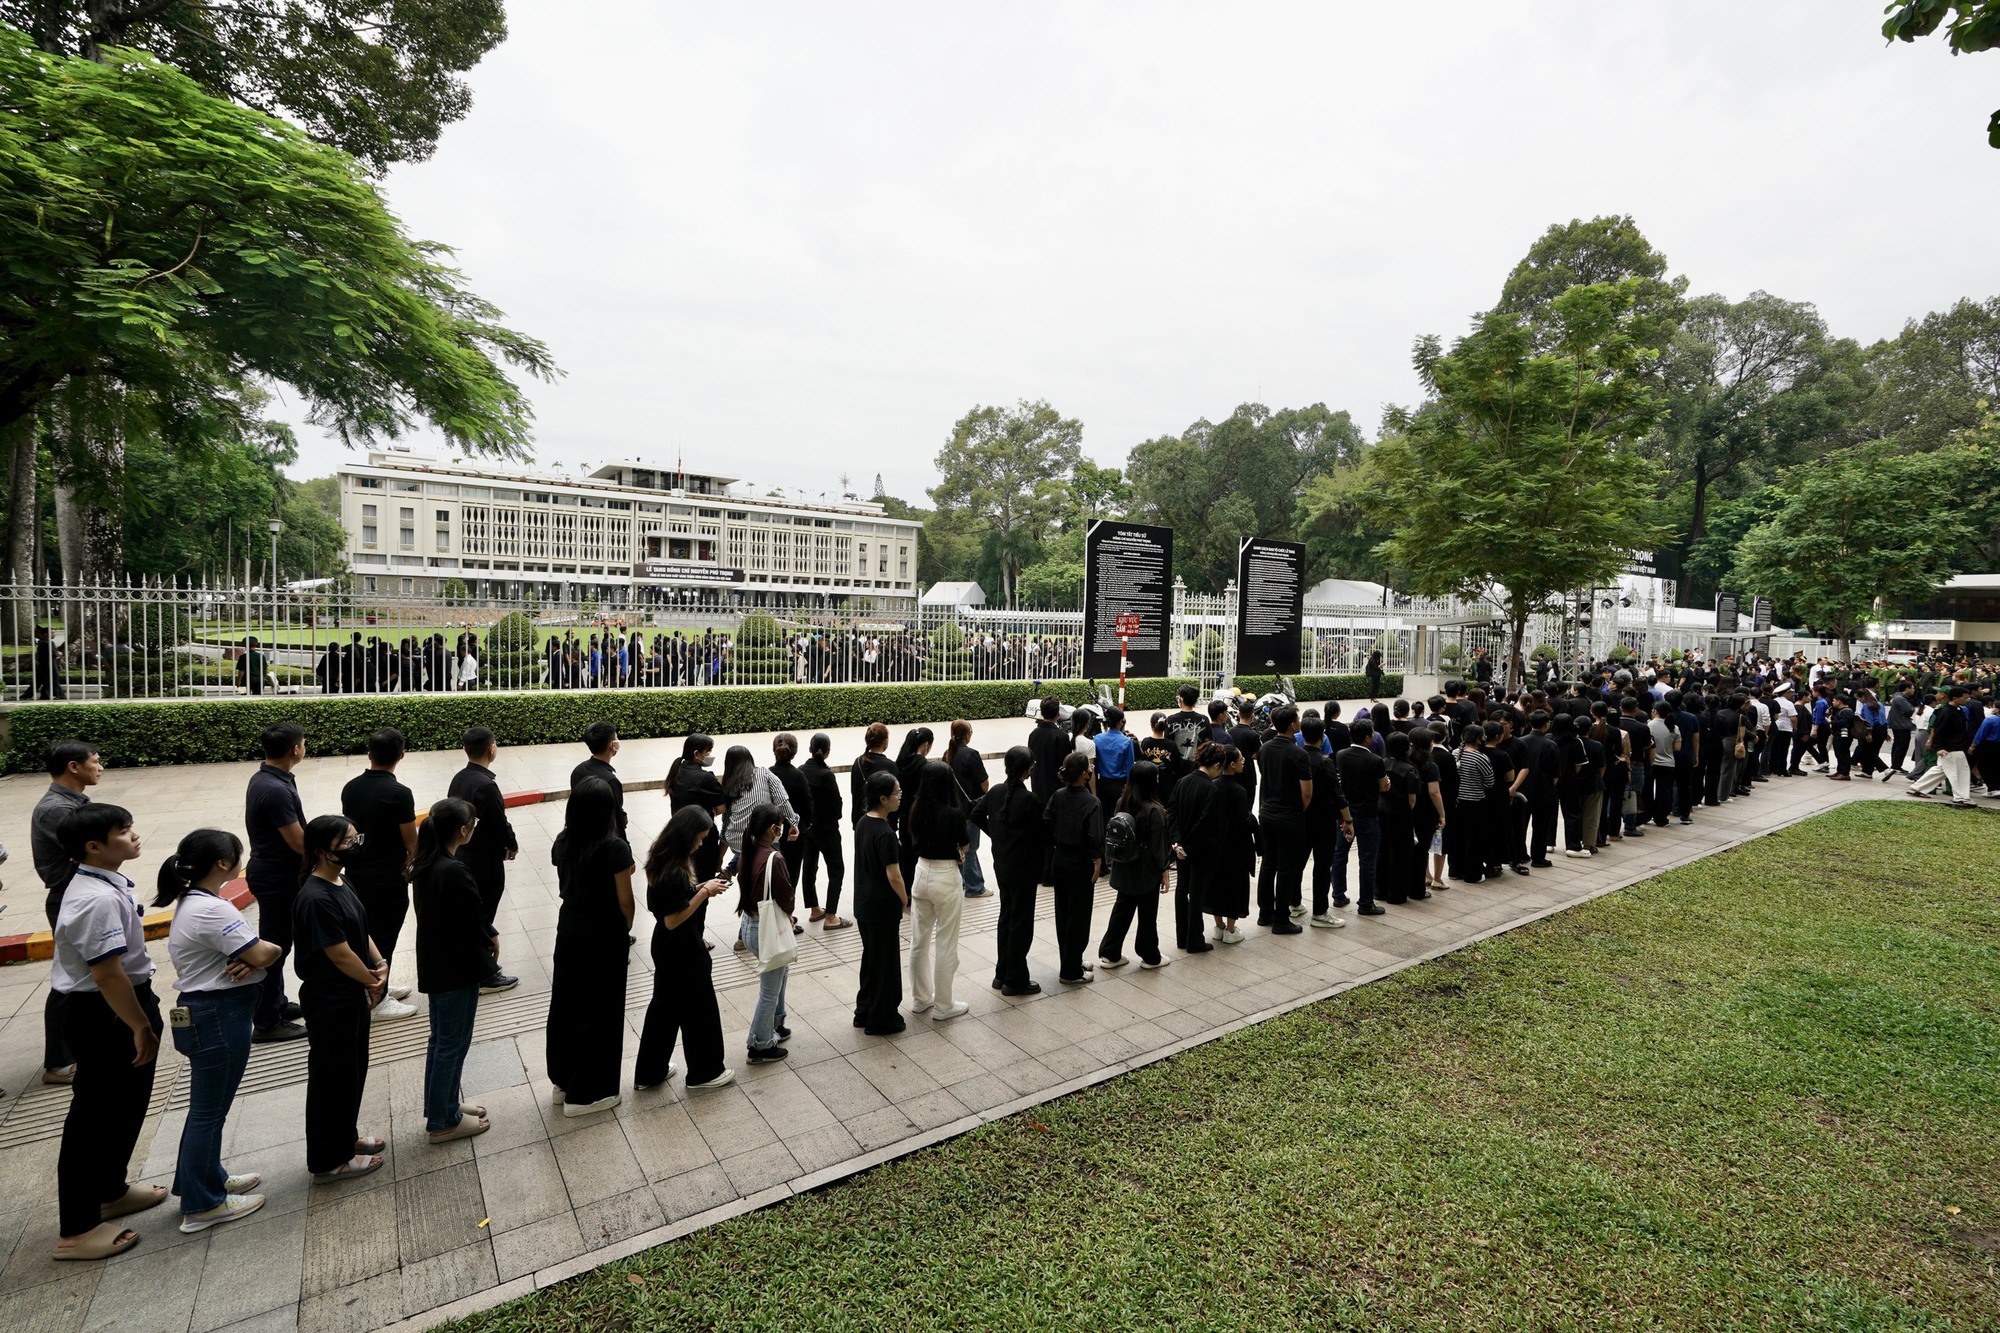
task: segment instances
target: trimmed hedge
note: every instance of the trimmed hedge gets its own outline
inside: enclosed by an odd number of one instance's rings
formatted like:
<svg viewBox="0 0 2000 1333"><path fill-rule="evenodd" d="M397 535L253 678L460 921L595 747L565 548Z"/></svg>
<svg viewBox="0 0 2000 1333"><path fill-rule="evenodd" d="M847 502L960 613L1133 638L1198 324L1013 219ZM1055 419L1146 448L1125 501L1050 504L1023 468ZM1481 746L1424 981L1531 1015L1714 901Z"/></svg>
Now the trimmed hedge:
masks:
<svg viewBox="0 0 2000 1333"><path fill-rule="evenodd" d="M976 719L1023 715L1033 688L1027 681L730 688L680 688L236 698L204 700L22 705L7 710L6 771L36 770L51 743L77 736L98 744L107 765L126 767L241 761L260 757L259 734L271 722L294 721L305 729L310 754L361 754L372 731L393 726L404 732L411 750L455 750L466 727L490 726L503 746L573 742L596 720L613 720L627 737L681 736L697 731L718 735L941 720L956 717ZM1365 698L1368 685L1360 676L1300 676L1292 678L1303 699ZM1173 707L1177 679L1149 679L1127 683L1128 711L1144 712ZM1089 682L1045 682L1043 691L1077 704L1095 697ZM1239 677L1245 690L1269 689L1270 677ZM1401 689L1401 675L1383 677L1389 698Z"/></svg>

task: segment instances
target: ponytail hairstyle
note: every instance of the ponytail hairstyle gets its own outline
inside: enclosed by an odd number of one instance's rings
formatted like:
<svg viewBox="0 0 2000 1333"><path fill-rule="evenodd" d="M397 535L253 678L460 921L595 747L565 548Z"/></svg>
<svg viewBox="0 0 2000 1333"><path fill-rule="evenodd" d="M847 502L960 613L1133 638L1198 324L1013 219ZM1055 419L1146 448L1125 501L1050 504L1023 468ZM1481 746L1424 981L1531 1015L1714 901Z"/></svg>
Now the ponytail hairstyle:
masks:
<svg viewBox="0 0 2000 1333"><path fill-rule="evenodd" d="M175 854L167 859L160 869L154 908L170 907L216 864L226 862L233 868L241 867L243 843L233 832L211 828L202 828L191 832L182 839Z"/></svg>
<svg viewBox="0 0 2000 1333"><path fill-rule="evenodd" d="M666 788L671 793L675 786L678 775L684 767L697 767L694 762L696 756L714 749L713 737L695 732L684 739L682 754L671 763L666 776Z"/></svg>
<svg viewBox="0 0 2000 1333"><path fill-rule="evenodd" d="M424 873L441 857L448 855L447 849L460 833L470 828L475 820L475 812L468 802L454 798L443 798L431 806L427 817L418 830L417 845L411 871L412 880Z"/></svg>
<svg viewBox="0 0 2000 1333"><path fill-rule="evenodd" d="M1160 806L1159 793L1160 768L1151 762L1139 761L1134 764L1118 806L1118 810L1132 813L1137 817Z"/></svg>
<svg viewBox="0 0 2000 1333"><path fill-rule="evenodd" d="M943 762L955 768L957 754L971 740L972 728L968 721L960 719L950 723L950 736Z"/></svg>
<svg viewBox="0 0 2000 1333"><path fill-rule="evenodd" d="M1223 752L1226 747L1211 739L1201 742L1196 749L1193 761L1197 769L1225 766L1227 761Z"/></svg>
<svg viewBox="0 0 2000 1333"><path fill-rule="evenodd" d="M1079 752L1071 751L1065 756L1060 769L1060 779L1065 786L1073 786L1089 771L1089 760Z"/></svg>
<svg viewBox="0 0 2000 1333"><path fill-rule="evenodd" d="M328 814L314 818L307 824L304 835L302 865L299 880L301 886L312 877L321 856L333 854L338 845L352 832L352 825L343 815Z"/></svg>
<svg viewBox="0 0 2000 1333"><path fill-rule="evenodd" d="M809 743L809 757L824 761L831 752L831 738L824 732L814 733Z"/></svg>

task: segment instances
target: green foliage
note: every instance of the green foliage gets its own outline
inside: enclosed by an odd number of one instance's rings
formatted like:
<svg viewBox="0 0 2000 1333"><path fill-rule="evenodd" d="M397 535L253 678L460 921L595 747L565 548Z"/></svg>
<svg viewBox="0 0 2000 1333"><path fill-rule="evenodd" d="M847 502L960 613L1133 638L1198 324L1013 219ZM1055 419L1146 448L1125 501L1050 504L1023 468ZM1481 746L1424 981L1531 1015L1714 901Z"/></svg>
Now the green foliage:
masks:
<svg viewBox="0 0 2000 1333"><path fill-rule="evenodd" d="M1457 642L1449 642L1442 646L1439 654L1441 663L1454 665L1467 656L1461 644Z"/></svg>
<svg viewBox="0 0 2000 1333"><path fill-rule="evenodd" d="M1290 539L1301 527L1300 491L1310 479L1359 462L1363 445L1361 434L1346 411L1332 411L1323 404L1274 412L1260 404L1244 404L1220 423L1198 420L1177 436L1164 436L1133 447L1128 466L1139 518L1175 529L1174 569L1194 591L1220 592L1235 575L1241 540L1248 535Z"/></svg>
<svg viewBox="0 0 2000 1333"><path fill-rule="evenodd" d="M502 689L528 686L540 680L544 669L543 657L537 650L537 631L534 619L519 611L506 614L487 630L479 665L482 684ZM448 635L448 648L455 641Z"/></svg>
<svg viewBox="0 0 2000 1333"><path fill-rule="evenodd" d="M1680 296L1686 286L1686 278L1666 279L1667 260L1643 235L1633 218L1626 214L1553 224L1536 240L1505 282L1497 311L1520 318L1537 331L1538 347L1547 351L1560 343L1563 318L1556 311L1556 301L1573 287L1603 284L1623 285L1631 294L1634 315L1670 326L1677 321Z"/></svg>
<svg viewBox="0 0 2000 1333"><path fill-rule="evenodd" d="M1033 688L1029 682L985 683L817 686L782 688L626 689L591 692L501 692L203 700L166 702L47 704L13 708L7 714L7 771L34 770L51 743L73 736L88 736L101 746L107 763L123 767L241 761L257 757L260 731L274 721L295 721L306 730L312 753L362 753L372 731L391 725L405 732L412 750L455 749L465 728L477 724L492 727L503 746L575 742L590 723L608 718L630 737L731 734L857 726L880 720L892 724L1022 716ZM1355 676L1299 676L1292 679L1305 700L1367 698L1367 681ZM1179 678L1131 681L1127 694L1129 707L1147 712L1172 708ZM1095 687L1082 681L1045 682L1042 690L1074 704L1092 701ZM1242 677L1242 689L1270 689L1270 677ZM1403 678L1385 676L1385 689L1399 692Z"/></svg>
<svg viewBox="0 0 2000 1333"><path fill-rule="evenodd" d="M440 588L441 596L448 599L464 599L468 594L467 584L456 578L449 578L442 581Z"/></svg>
<svg viewBox="0 0 2000 1333"><path fill-rule="evenodd" d="M343 149L378 171L397 161L428 158L444 125L465 116L471 101L466 83L452 76L469 69L506 35L503 0L342 0L272 0L255 6L183 0L0 0L0 21L32 32L44 50L92 59L105 47L132 46L152 52L198 81L212 94L290 118L315 138Z"/></svg>
<svg viewBox="0 0 2000 1333"><path fill-rule="evenodd" d="M979 525L981 560L997 572L998 601L1013 605L1019 571L1034 560L1038 546L1067 504L1063 485L1081 459L1081 422L1064 418L1046 402L1021 402L1012 408L977 406L955 424L952 435L935 459L940 481L929 493L940 511L966 512Z"/></svg>
<svg viewBox="0 0 2000 1333"><path fill-rule="evenodd" d="M1184 669L1202 668L1211 671L1226 670L1222 657L1224 643L1222 633L1211 628L1202 630L1198 636L1184 640L1182 646L1182 665Z"/></svg>
<svg viewBox="0 0 2000 1333"><path fill-rule="evenodd" d="M1539 644L1527 655L1530 661L1543 660L1556 661L1560 655L1553 646L1546 644Z"/></svg>
<svg viewBox="0 0 2000 1333"><path fill-rule="evenodd" d="M498 312L466 290L437 247L410 239L351 158L311 141L293 125L212 97L179 71L135 52L107 52L105 63L41 54L14 30L0 27L0 87L6 87L10 113L0 120L0 301L0 431L35 412L66 378L87 373L119 385L118 402L170 438L190 421L210 421L194 434L214 439L215 420L241 414L242 383L259 376L292 387L322 423L350 442L401 433L423 417L463 452L521 456L527 451L529 406L499 362L545 376L553 370L543 345L497 324Z"/></svg>
<svg viewBox="0 0 2000 1333"><path fill-rule="evenodd" d="M1623 663L1632 659L1635 655L1633 651L1628 645L1621 641L1612 645L1607 655L1609 660L1614 662Z"/></svg>
<svg viewBox="0 0 2000 1333"><path fill-rule="evenodd" d="M1910 43L1932 34L1950 18L1946 31L1953 55L1986 51L2000 45L2000 0L1907 0L1889 5L1882 31L1886 38ZM2000 150L2000 110L1995 110L1988 122L1988 145Z"/></svg>
<svg viewBox="0 0 2000 1333"><path fill-rule="evenodd" d="M1423 407L1389 423L1399 433L1374 450L1384 483L1371 499L1379 515L1400 524L1384 549L1412 577L1411 591L1426 595L1480 595L1497 584L1512 628L1511 661L1532 611L1566 590L1611 581L1629 551L1652 542L1650 462L1628 448L1657 418L1661 401L1646 376L1672 325L1641 307L1651 296L1648 279L1572 287L1553 300L1535 328L1504 312L1488 314L1446 354L1435 336L1419 340L1414 361L1431 397Z"/></svg>
<svg viewBox="0 0 2000 1333"><path fill-rule="evenodd" d="M1927 595L1950 576L1952 556L1972 539L1974 531L1954 505L1930 503L1933 497L1955 495L1961 471L1982 462L1970 446L1955 446L1925 454L1897 455L1880 445L1827 456L1786 473L1779 484L1786 501L1772 518L1750 530L1738 545L1735 570L1746 594L1771 597L1776 614L1828 632L1845 646L1869 616L1878 596L1891 602ZM1884 497L1903 497L1907 503L1884 503Z"/></svg>
<svg viewBox="0 0 2000 1333"><path fill-rule="evenodd" d="M2000 407L2000 296L1981 302L1961 300L1945 311L1935 311L1906 323L1898 336L1869 348L1868 367L1876 382L1868 427L1869 433L1893 439L1910 451L1936 448L1963 432L1980 427L1990 411Z"/></svg>

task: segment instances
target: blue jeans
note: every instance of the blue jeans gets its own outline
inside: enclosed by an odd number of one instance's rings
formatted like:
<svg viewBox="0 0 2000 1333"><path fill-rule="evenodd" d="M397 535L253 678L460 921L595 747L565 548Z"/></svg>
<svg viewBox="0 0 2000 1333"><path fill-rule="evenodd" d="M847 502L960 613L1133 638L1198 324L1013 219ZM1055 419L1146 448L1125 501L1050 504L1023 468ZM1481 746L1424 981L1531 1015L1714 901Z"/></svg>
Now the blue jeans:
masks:
<svg viewBox="0 0 2000 1333"><path fill-rule="evenodd" d="M760 974L758 999L748 1038L748 1046L755 1051L777 1045L777 1028L786 1025L785 990L789 970L787 966ZM756 957L758 950L759 925L755 917L745 916L738 918L741 922L741 934L750 953Z"/></svg>
<svg viewBox="0 0 2000 1333"><path fill-rule="evenodd" d="M470 1044L479 998L478 986L430 993L429 1000L430 1027L424 1081L424 1105L428 1131L436 1133L452 1129L459 1123L460 1077Z"/></svg>
<svg viewBox="0 0 2000 1333"><path fill-rule="evenodd" d="M967 895L982 894L986 890L985 878L977 856L981 841L981 829L967 820L966 827L966 852L960 867L960 876L962 888Z"/></svg>
<svg viewBox="0 0 2000 1333"><path fill-rule="evenodd" d="M1373 817L1353 818L1354 833L1353 846L1357 861L1357 897L1361 905L1371 905L1375 902L1378 859L1381 834L1378 819Z"/></svg>
<svg viewBox="0 0 2000 1333"><path fill-rule="evenodd" d="M223 1129L250 1055L252 1023L262 995L262 986L253 984L216 991L184 993L177 1002L190 1013L191 1026L171 1028L175 1048L190 1061L190 1101L181 1141L173 1192L180 1198L182 1213L204 1212L225 1202L227 1172L220 1159Z"/></svg>

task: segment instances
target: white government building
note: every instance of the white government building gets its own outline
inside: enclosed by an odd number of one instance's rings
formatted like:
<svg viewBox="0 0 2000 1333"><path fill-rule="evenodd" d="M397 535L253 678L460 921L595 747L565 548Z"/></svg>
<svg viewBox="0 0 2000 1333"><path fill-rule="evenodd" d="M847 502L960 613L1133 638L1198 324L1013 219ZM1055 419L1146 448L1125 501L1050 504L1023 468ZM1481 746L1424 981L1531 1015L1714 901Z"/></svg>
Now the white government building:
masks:
<svg viewBox="0 0 2000 1333"><path fill-rule="evenodd" d="M606 463L584 479L516 472L494 466L444 461L395 448L369 452L366 463L343 466L338 473L347 562L361 592L437 594L448 580L458 580L472 596L574 600L593 595L601 605L739 607L853 607L895 612L915 606L918 522L887 517L881 504L854 500L816 501L733 494L734 478L633 461Z"/></svg>

